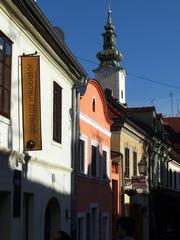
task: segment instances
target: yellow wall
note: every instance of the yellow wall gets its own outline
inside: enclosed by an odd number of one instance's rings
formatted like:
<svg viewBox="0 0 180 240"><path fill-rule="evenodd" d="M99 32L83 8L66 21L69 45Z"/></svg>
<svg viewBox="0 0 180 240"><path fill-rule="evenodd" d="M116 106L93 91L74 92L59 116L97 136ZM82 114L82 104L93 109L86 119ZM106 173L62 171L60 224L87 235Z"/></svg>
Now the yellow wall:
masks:
<svg viewBox="0 0 180 240"><path fill-rule="evenodd" d="M117 132L113 132L112 134L111 141L111 148L114 152L115 151L119 152L123 154L123 159L124 161L124 157L125 147L128 147L130 151L130 178L133 174L133 151L136 151L137 153L137 163L141 160L143 152L143 138L139 135L140 136L135 135L138 133L136 131L134 128L134 133L136 133L136 134L134 134L122 128L122 130ZM139 175L138 168L137 169L137 175Z"/></svg>

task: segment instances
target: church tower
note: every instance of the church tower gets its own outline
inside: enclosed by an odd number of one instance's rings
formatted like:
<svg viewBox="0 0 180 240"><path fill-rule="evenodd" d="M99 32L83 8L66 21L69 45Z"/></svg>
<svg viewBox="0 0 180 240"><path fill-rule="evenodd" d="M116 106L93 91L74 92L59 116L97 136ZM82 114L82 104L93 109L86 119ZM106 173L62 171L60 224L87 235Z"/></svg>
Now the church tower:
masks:
<svg viewBox="0 0 180 240"><path fill-rule="evenodd" d="M112 90L114 98L118 99L120 103L124 104L126 103L125 96L125 83L126 71L120 66L120 62L123 58L122 54L116 49L116 40L117 34L116 36L115 28L112 23L112 19L110 5L109 7L107 21L106 25L104 26L105 32L102 34L103 38L103 50L97 53L96 57L100 60L100 63L98 67L94 70L95 74L95 79L97 79L100 83L103 88L104 89L108 88Z"/></svg>

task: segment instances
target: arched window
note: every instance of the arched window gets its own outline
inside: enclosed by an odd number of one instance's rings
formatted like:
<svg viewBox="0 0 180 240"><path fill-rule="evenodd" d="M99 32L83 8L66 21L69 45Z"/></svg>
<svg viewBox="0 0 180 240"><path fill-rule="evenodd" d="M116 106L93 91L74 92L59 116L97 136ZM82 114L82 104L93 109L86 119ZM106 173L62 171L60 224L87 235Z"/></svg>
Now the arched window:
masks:
<svg viewBox="0 0 180 240"><path fill-rule="evenodd" d="M96 101L95 97L93 97L92 102L92 111L95 112L96 108Z"/></svg>

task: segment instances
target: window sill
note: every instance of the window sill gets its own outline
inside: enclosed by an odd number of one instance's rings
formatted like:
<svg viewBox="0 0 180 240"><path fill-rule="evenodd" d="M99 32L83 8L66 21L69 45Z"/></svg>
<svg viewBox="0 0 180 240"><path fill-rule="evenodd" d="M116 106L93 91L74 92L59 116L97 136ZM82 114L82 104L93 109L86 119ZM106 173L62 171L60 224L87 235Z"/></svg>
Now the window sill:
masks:
<svg viewBox="0 0 180 240"><path fill-rule="evenodd" d="M1 122L7 125L10 125L11 123L10 119L7 118L1 115L0 116L0 122Z"/></svg>
<svg viewBox="0 0 180 240"><path fill-rule="evenodd" d="M51 140L51 144L54 146L59 147L57 148L62 148L62 143L59 143L53 140Z"/></svg>

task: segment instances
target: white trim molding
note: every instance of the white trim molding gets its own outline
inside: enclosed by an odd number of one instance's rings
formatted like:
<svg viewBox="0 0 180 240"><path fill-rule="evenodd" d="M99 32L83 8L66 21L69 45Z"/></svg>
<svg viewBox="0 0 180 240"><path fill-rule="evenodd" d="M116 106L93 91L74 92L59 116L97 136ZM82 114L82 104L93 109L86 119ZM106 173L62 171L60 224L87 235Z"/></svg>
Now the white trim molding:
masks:
<svg viewBox="0 0 180 240"><path fill-rule="evenodd" d="M87 175L88 171L88 137L86 135L82 134L80 134L80 139L84 141L84 172L83 173Z"/></svg>
<svg viewBox="0 0 180 240"><path fill-rule="evenodd" d="M107 168L106 170L108 179L110 176L110 148L105 145L102 145L102 154L104 150L107 154L107 157L106 162L107 160L106 164Z"/></svg>
<svg viewBox="0 0 180 240"><path fill-rule="evenodd" d="M84 121L85 122L98 130L104 134L109 137L111 137L111 132L106 129L98 123L83 113L80 112L80 119Z"/></svg>

